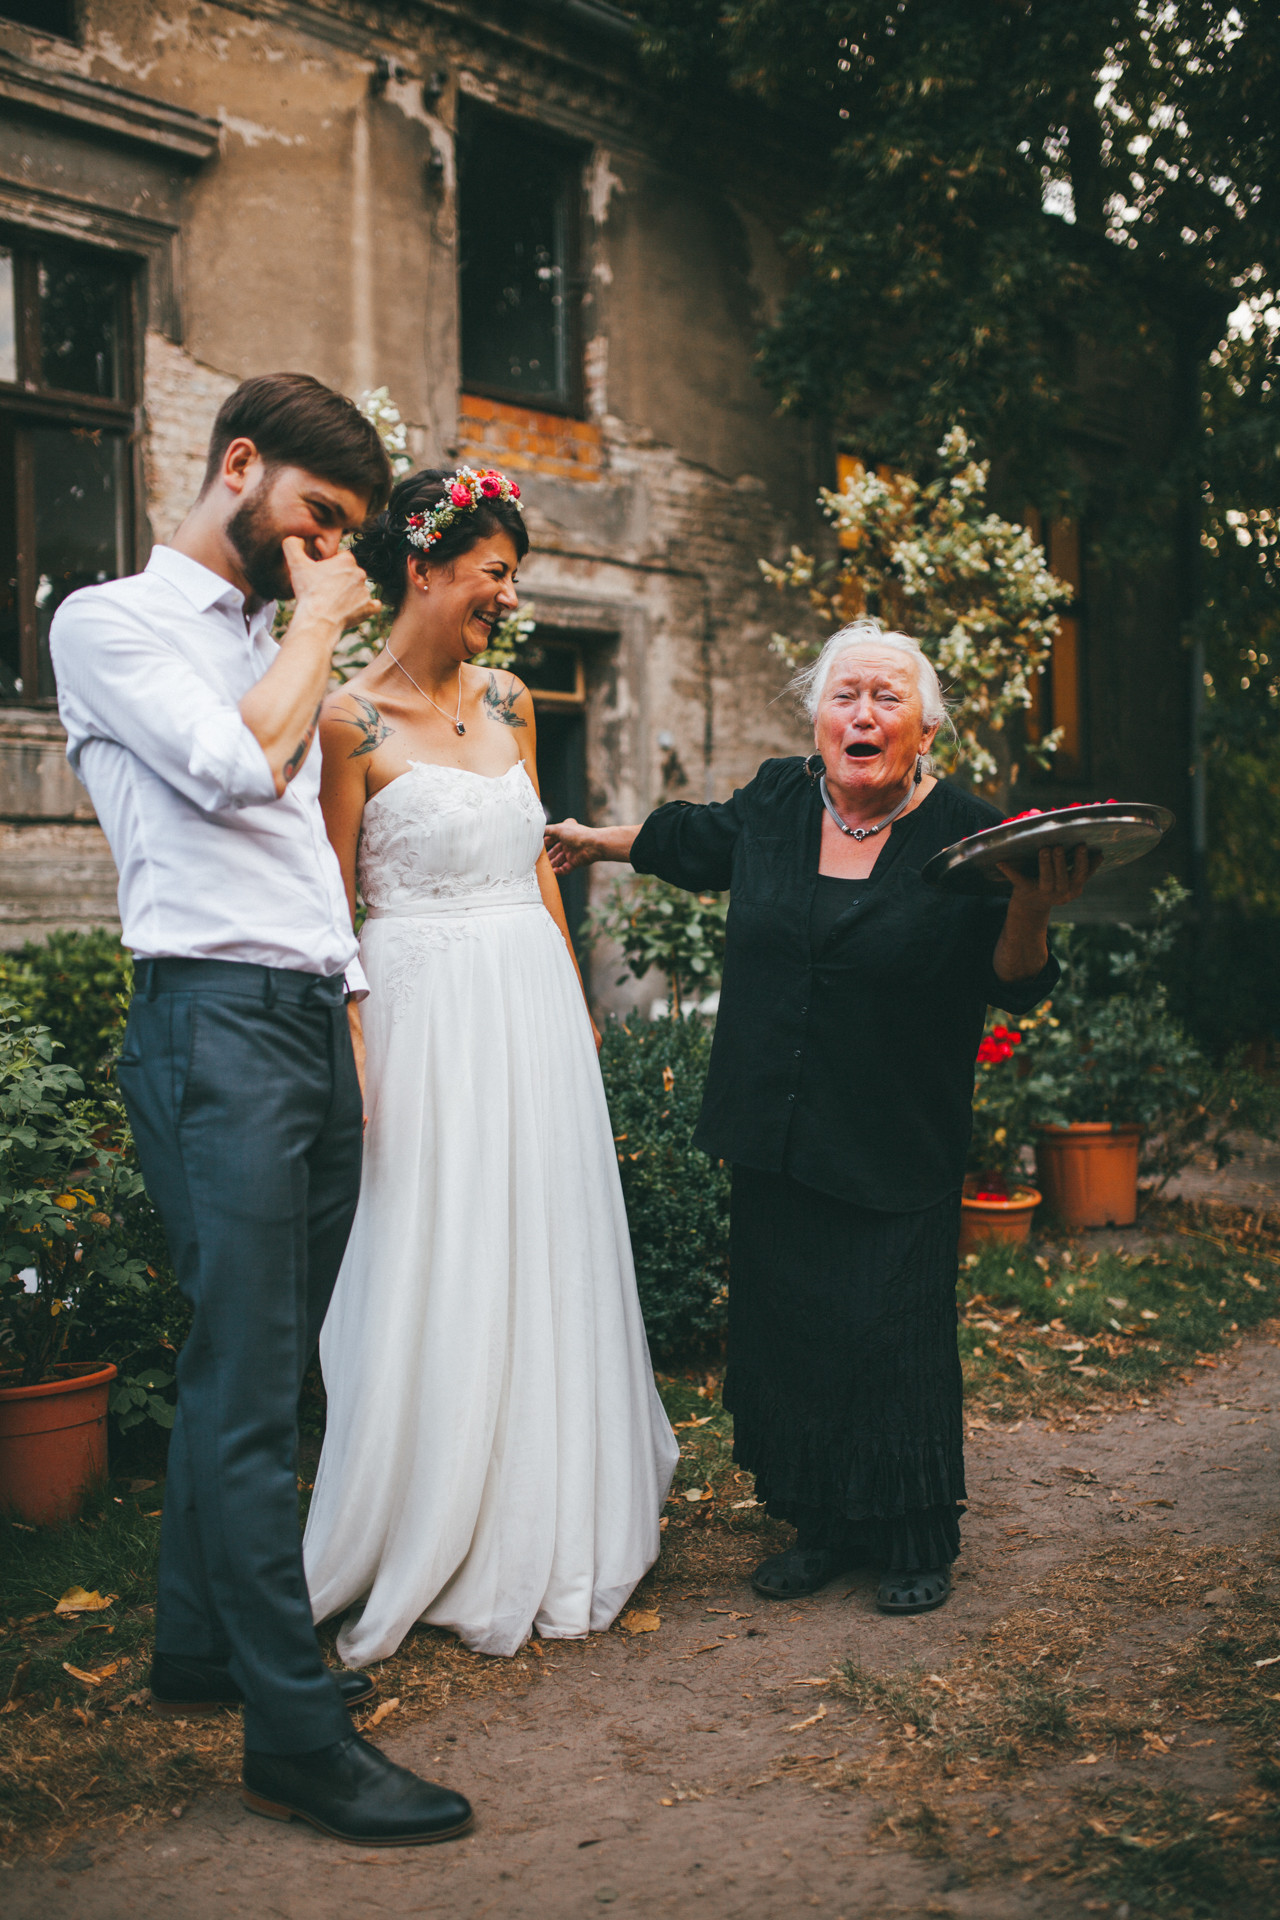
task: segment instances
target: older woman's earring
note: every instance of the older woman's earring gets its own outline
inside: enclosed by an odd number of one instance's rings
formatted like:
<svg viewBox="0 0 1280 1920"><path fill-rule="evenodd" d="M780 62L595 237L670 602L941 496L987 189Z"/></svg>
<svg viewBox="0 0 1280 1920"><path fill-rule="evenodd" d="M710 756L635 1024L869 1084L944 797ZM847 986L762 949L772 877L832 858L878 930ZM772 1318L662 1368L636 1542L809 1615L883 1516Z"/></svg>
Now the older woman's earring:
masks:
<svg viewBox="0 0 1280 1920"><path fill-rule="evenodd" d="M821 775L824 765L821 754L815 751L804 760L804 768L811 781L816 779Z"/></svg>
<svg viewBox="0 0 1280 1920"><path fill-rule="evenodd" d="M923 778L924 772L924 757L918 754L916 758L914 777L914 784L920 784Z"/></svg>

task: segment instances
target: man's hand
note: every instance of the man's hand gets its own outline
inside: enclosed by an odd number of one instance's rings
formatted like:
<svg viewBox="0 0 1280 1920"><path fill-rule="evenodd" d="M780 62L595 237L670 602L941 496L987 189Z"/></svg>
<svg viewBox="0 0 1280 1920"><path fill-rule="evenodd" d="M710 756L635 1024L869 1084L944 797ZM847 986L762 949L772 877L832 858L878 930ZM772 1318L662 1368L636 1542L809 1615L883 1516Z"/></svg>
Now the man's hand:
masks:
<svg viewBox="0 0 1280 1920"><path fill-rule="evenodd" d="M281 545L295 595L295 622L302 613L320 623L331 624L339 635L380 610L380 605L369 593L367 577L349 550L341 549L330 558L312 559L302 538L289 535Z"/></svg>
<svg viewBox="0 0 1280 1920"><path fill-rule="evenodd" d="M333 653L344 632L378 610L378 604L369 594L367 577L350 552L341 549L329 558L313 559L303 539L292 535L283 540L282 549L296 595L295 611L276 659L240 702L240 715L263 749L281 795L307 759L331 674Z"/></svg>

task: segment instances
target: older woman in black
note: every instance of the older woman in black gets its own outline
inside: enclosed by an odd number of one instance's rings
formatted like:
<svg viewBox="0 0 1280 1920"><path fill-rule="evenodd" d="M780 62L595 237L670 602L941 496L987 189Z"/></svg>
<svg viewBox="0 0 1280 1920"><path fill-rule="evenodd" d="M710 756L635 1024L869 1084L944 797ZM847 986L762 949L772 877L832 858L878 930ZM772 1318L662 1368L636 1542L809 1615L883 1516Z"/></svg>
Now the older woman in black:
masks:
<svg viewBox="0 0 1280 1920"><path fill-rule="evenodd" d="M798 1530L795 1546L758 1567L753 1582L764 1595L794 1600L861 1560L885 1568L877 1602L885 1612L923 1612L947 1599L964 1495L961 1398L954 1295L960 1195L970 1131L973 1065L988 1002L1015 1014L1031 1010L1058 978L1045 938L1051 909L1079 895L1088 874L1087 855L1044 854L1036 880L1009 870L1009 901L946 895L923 884L920 869L936 851L999 820L998 810L927 773L927 756L945 713L935 673L915 642L862 621L834 636L804 680L817 751L808 759L772 759L725 804L663 806L638 827L590 829L569 820L547 830L552 862L560 871L597 859L623 860L686 889L731 889L721 1003L696 1143L733 1166L727 1404L735 1418L735 1457L756 1475L757 1496Z"/></svg>

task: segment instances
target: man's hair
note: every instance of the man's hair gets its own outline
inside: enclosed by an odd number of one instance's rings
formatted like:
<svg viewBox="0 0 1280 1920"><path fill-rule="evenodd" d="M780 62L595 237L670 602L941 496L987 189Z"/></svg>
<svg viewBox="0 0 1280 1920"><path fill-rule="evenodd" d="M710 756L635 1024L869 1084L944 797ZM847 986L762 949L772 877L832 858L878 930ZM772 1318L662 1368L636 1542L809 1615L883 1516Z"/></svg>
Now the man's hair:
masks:
<svg viewBox="0 0 1280 1920"><path fill-rule="evenodd" d="M389 460L375 428L351 401L310 376L298 372L257 376L241 383L222 403L213 426L203 487L206 491L218 475L227 448L235 439L250 439L267 467L296 466L330 482L368 496L369 512L379 512L386 504L393 484Z"/></svg>

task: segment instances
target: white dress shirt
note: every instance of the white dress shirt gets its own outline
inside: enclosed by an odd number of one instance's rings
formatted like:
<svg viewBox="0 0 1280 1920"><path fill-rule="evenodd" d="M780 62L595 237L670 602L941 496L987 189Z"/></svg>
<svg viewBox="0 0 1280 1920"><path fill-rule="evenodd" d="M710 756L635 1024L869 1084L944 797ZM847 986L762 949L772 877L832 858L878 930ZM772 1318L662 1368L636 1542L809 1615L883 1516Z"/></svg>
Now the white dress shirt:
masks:
<svg viewBox="0 0 1280 1920"><path fill-rule="evenodd" d="M243 595L226 580L188 557L161 544L141 574L81 589L60 603L49 639L70 763L89 792L117 864L123 941L139 959L177 957L245 962L329 976L346 972L350 991L366 992L336 854L328 841L319 805L320 752L318 739L280 798L264 751L240 715L238 703L279 653L271 636L274 602L245 617Z"/></svg>

